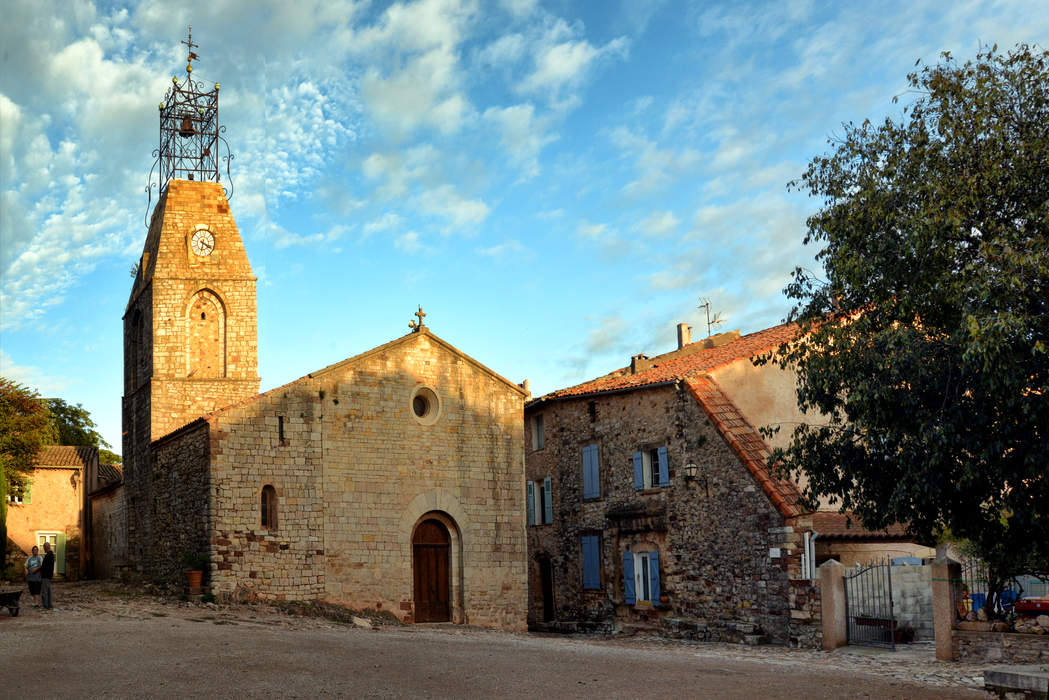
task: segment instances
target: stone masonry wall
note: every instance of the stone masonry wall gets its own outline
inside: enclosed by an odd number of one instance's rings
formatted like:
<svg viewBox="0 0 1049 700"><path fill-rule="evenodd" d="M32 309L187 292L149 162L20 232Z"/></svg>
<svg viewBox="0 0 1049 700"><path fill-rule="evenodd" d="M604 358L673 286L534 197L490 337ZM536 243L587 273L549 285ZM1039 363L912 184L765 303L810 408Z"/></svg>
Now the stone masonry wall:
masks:
<svg viewBox="0 0 1049 700"><path fill-rule="evenodd" d="M115 577L121 567L126 565L127 550L126 529L127 525L125 504L121 485L89 496L89 506L91 510L92 573L94 577L102 579Z"/></svg>
<svg viewBox="0 0 1049 700"><path fill-rule="evenodd" d="M736 641L748 634L763 634L776 641L788 641L790 595L787 558L770 559L770 547L781 545L784 520L687 391L673 384L622 393L554 402L529 409L529 418L540 412L544 416L545 448L528 452L526 474L530 481L553 475L554 524L529 527L530 621L534 624L542 619L542 594L536 583L539 557L549 557L553 565L556 620L560 622L659 625L673 634L704 639ZM662 591L667 600L658 606L624 604L622 553L637 546L659 547ZM668 486L639 491L634 490L632 458L634 451L660 445L667 445L671 480ZM600 590L582 590L581 535L600 534L602 579ZM599 445L601 498L582 499L582 447L592 444ZM687 482L680 468L689 461L698 465L698 476Z"/></svg>
<svg viewBox="0 0 1049 700"><path fill-rule="evenodd" d="M1049 635L1042 635L973 631L954 629L952 635L953 657L955 661L975 663L996 662L1019 664L1049 663Z"/></svg>
<svg viewBox="0 0 1049 700"><path fill-rule="evenodd" d="M923 566L894 566L890 567L894 616L900 626L909 626L915 630L915 640L920 641L934 640L935 636L933 621L932 578L932 565Z"/></svg>
<svg viewBox="0 0 1049 700"><path fill-rule="evenodd" d="M214 468L213 498L224 507L216 513L213 535L216 593L289 599L321 598L352 607L384 609L410 621L413 615L412 532L425 514L435 512L451 524L453 621L523 630L526 610L523 475L522 393L428 334L418 333L328 368L212 417ZM426 425L412 414L412 390L421 385L432 388L441 402L436 422ZM278 524L274 530L261 527L259 497L264 484L272 484L278 495Z"/></svg>
<svg viewBox="0 0 1049 700"><path fill-rule="evenodd" d="M132 563L152 579L177 583L183 581L183 556L209 553L208 529L210 484L209 459L209 425L200 420L154 443L151 465L152 500L148 507L153 531L156 535L140 553L141 560Z"/></svg>
<svg viewBox="0 0 1049 700"><path fill-rule="evenodd" d="M150 444L206 413L255 395L258 391L257 360L257 321L255 279L229 205L218 183L171 180L154 210L124 318L124 350L123 449L129 561L137 569L157 563L166 572L168 563L161 564L153 550L167 548L167 533L154 520L156 502L167 498L168 481L153 482L155 470ZM197 256L189 244L194 232L204 226L214 236L215 247L209 256Z"/></svg>

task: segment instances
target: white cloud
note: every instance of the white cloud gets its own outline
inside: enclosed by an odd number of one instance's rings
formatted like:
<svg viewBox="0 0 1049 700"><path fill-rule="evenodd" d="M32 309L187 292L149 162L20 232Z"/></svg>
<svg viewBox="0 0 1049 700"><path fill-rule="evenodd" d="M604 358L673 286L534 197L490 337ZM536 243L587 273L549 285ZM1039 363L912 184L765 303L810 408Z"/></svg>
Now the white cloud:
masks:
<svg viewBox="0 0 1049 700"><path fill-rule="evenodd" d="M467 226L479 224L485 220L491 210L482 200L465 198L451 185L445 184L438 187L426 190L419 195L419 204L422 211L441 216L449 220L455 226Z"/></svg>
<svg viewBox="0 0 1049 700"><path fill-rule="evenodd" d="M522 257L527 255L530 251L526 248L518 241L514 239L510 239L500 244L485 248L478 248L476 252L481 255L488 257L500 259L510 257Z"/></svg>
<svg viewBox="0 0 1049 700"><path fill-rule="evenodd" d="M652 213L640 222L637 228L643 235L660 238L666 237L675 231L680 223L680 220L670 211L658 211Z"/></svg>
<svg viewBox="0 0 1049 700"><path fill-rule="evenodd" d="M524 178L536 177L540 171L538 160L539 151L547 144L556 140L557 136L547 131L548 120L536 117L534 105L527 103L501 108L492 107L486 110L483 116L486 120L496 124L500 132L502 145L511 156L515 164L522 168Z"/></svg>
<svg viewBox="0 0 1049 700"><path fill-rule="evenodd" d="M585 39L576 38L574 30L562 20L556 20L531 48L534 59L532 71L520 82L521 92L545 97L552 105L561 110L569 109L579 104L578 89L600 61L627 57L630 42L624 37L618 37L601 46L596 46Z"/></svg>
<svg viewBox="0 0 1049 700"><path fill-rule="evenodd" d="M606 224L594 224L587 222L582 222L577 227L576 234L583 239L594 241L600 240L605 237L608 228Z"/></svg>
<svg viewBox="0 0 1049 700"><path fill-rule="evenodd" d="M621 188L624 194L631 197L641 197L666 187L681 176L697 167L701 160L700 153L696 150L678 145L661 149L656 142L625 127L617 127L609 132L610 142L633 160L637 176Z"/></svg>
<svg viewBox="0 0 1049 700"><path fill-rule="evenodd" d="M402 251L411 254L422 251L424 247L421 242L419 234L414 231L410 231L398 236L395 240L395 246Z"/></svg>
<svg viewBox="0 0 1049 700"><path fill-rule="evenodd" d="M50 374L41 368L31 365L19 365L9 353L0 348L0 375L36 391L43 396L56 396L62 394L70 386L71 381L68 377Z"/></svg>
<svg viewBox="0 0 1049 700"><path fill-rule="evenodd" d="M363 228L363 234L362 239L369 237L374 234L398 228L402 222L402 218L394 212L385 212L379 218L369 221Z"/></svg>

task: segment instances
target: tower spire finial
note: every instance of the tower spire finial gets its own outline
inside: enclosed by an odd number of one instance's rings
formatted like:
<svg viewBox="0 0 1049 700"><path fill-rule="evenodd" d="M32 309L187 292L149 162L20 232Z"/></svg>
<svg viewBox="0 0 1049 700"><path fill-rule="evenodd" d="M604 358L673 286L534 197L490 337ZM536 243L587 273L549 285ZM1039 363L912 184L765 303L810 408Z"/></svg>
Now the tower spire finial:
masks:
<svg viewBox="0 0 1049 700"><path fill-rule="evenodd" d="M186 70L188 74L192 72L192 61L198 59L197 54L192 50L200 46L192 41L192 29L191 25L188 25L187 30L187 40L180 42L187 46L188 53Z"/></svg>

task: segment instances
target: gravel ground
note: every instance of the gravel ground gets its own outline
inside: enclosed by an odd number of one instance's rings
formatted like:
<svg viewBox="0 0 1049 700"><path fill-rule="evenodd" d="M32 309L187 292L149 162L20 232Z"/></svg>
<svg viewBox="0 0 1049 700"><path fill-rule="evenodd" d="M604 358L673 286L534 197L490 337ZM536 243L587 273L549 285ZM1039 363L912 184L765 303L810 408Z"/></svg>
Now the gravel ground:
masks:
<svg viewBox="0 0 1049 700"><path fill-rule="evenodd" d="M635 637L519 635L455 625L400 625L379 614L342 615L343 620L301 615L264 605L217 606L196 604L110 582L57 583L54 612L30 608L28 594L23 595L22 615L13 619L0 609L0 695L50 697L168 697L186 692L204 692L210 697L305 697L328 696L373 697L604 697L845 698L990 698L981 689L983 665L936 662L931 644L911 645L895 652L852 647L830 653L769 646L756 647Z"/></svg>

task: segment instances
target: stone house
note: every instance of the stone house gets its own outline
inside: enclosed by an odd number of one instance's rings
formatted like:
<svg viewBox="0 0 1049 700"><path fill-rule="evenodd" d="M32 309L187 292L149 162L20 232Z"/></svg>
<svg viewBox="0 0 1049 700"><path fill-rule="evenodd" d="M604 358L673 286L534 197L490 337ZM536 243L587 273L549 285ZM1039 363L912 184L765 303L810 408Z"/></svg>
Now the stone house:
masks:
<svg viewBox="0 0 1049 700"><path fill-rule="evenodd" d="M357 608L381 608L409 621L446 621L524 629L527 603L524 510L523 404L526 392L430 332L420 317L412 333L266 392L258 394L255 278L220 183L171 179L157 204L125 315L124 472L128 565L152 579L179 580L185 554L205 554L211 562L207 583L219 597L328 601Z"/></svg>
<svg viewBox="0 0 1049 700"><path fill-rule="evenodd" d="M678 326L678 349L656 357L634 356L629 366L588 382L547 394L526 403L530 625L542 628L647 628L704 639L736 641L765 637L775 642L814 645L818 639L819 591L814 579L820 537L812 516L799 505L799 485L770 473L767 464L771 446L756 428L806 419L796 406L793 375L771 366L756 367L750 359L794 338L794 326L779 326L744 336L735 331L692 343L688 325Z"/></svg>
<svg viewBox="0 0 1049 700"><path fill-rule="evenodd" d="M6 521L8 536L27 556L34 544L41 547L45 541L50 543L56 555L56 576L75 578L80 574L83 517L82 512L85 474L98 468L98 448L86 446L60 446L50 445L42 447L34 461L35 465L24 488L8 494L8 512Z"/></svg>

